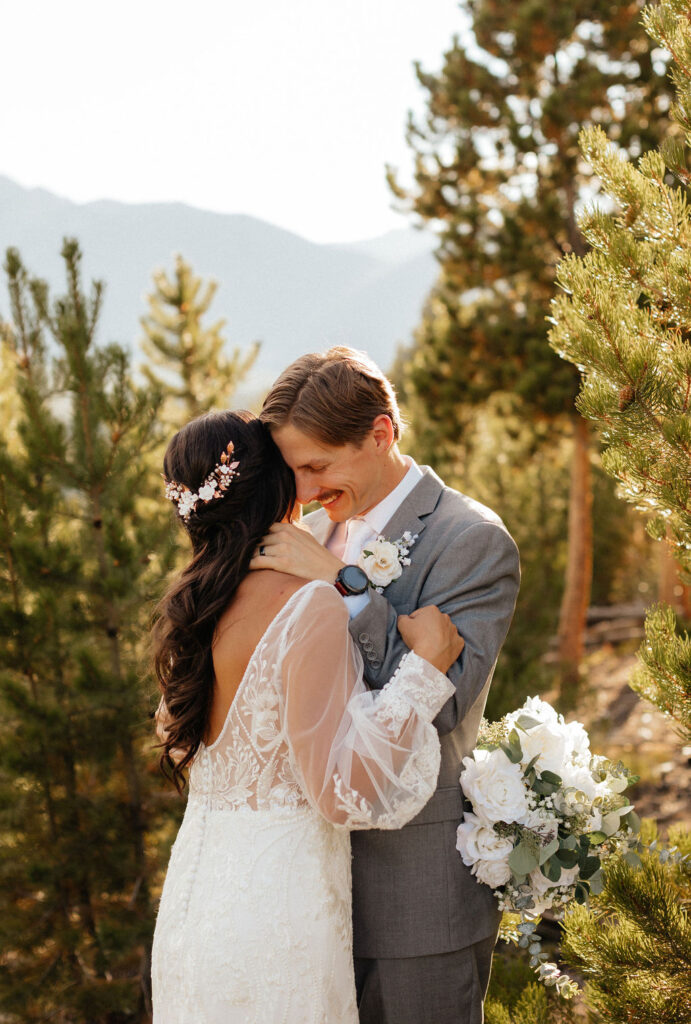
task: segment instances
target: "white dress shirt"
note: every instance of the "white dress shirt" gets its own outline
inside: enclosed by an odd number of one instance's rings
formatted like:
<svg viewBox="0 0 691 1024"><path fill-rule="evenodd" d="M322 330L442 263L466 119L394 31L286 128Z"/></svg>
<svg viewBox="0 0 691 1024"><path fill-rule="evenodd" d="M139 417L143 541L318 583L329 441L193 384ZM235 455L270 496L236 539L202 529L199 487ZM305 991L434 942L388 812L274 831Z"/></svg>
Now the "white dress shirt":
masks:
<svg viewBox="0 0 691 1024"><path fill-rule="evenodd" d="M402 456L409 467L407 473L395 488L375 506L363 514L337 524L325 546L347 564L356 564L360 554L366 544L381 535L386 525L423 476L422 472L413 459L408 456ZM350 619L354 618L369 603L369 591L361 595L351 595L344 598L346 602ZM387 541L399 539L386 537Z"/></svg>

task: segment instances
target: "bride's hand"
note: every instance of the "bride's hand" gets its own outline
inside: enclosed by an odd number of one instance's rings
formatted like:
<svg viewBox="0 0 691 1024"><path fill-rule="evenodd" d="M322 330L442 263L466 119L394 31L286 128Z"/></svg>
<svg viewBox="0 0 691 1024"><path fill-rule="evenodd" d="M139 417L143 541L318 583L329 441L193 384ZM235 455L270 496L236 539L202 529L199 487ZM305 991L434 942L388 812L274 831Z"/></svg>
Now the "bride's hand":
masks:
<svg viewBox="0 0 691 1024"><path fill-rule="evenodd" d="M399 632L406 646L445 674L459 657L466 644L448 615L440 611L438 607L431 605L415 610L409 615L399 615L397 622Z"/></svg>
<svg viewBox="0 0 691 1024"><path fill-rule="evenodd" d="M333 584L343 563L315 539L306 527L290 523L279 523L271 526L269 532L262 540L249 565L250 570L269 569L296 576L306 580L323 580Z"/></svg>

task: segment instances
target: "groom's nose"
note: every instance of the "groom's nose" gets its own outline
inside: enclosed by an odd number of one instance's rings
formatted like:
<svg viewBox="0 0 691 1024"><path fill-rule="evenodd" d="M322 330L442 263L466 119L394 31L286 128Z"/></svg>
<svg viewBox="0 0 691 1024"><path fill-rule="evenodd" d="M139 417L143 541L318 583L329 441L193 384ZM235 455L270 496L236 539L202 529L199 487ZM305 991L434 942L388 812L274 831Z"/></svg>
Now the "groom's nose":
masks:
<svg viewBox="0 0 691 1024"><path fill-rule="evenodd" d="M294 471L295 479L297 498L301 504L306 505L315 499L319 493L320 489L318 485L312 480L310 480L309 475L299 471Z"/></svg>

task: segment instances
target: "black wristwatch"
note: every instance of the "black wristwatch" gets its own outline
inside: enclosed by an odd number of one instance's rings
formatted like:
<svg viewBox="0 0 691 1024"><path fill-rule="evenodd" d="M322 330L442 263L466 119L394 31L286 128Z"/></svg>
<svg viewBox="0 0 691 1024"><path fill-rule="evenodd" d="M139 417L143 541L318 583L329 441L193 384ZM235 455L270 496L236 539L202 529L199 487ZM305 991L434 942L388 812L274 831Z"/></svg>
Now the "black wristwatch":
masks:
<svg viewBox="0 0 691 1024"><path fill-rule="evenodd" d="M345 565L338 573L334 585L339 592L344 596L351 596L364 594L367 589L369 584L369 580L363 569L356 565Z"/></svg>

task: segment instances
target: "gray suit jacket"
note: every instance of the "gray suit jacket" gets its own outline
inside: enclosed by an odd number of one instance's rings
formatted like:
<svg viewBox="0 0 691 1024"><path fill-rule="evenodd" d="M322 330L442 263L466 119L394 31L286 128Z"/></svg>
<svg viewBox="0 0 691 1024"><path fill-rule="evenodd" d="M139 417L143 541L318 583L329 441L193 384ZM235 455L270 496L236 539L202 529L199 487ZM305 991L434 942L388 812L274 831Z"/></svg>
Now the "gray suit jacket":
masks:
<svg viewBox="0 0 691 1024"><path fill-rule="evenodd" d="M410 551L411 564L381 594L371 591L369 605L350 622L350 632L362 652L368 686L379 689L389 680L407 650L396 628L397 616L434 603L451 617L466 642L460 658L447 673L457 690L434 720L441 739L441 766L436 793L415 819L399 831L356 831L352 833L354 955L385 958L422 956L458 950L495 934L500 917L491 889L475 881L455 848L457 826L464 815L459 780L461 761L475 745L496 660L513 615L520 577L518 549L500 519L491 510L445 485L429 467L423 467L423 477L390 520L382 534L389 540L399 539L406 530L419 536ZM321 508L305 518L318 541L326 543L334 526Z"/></svg>

